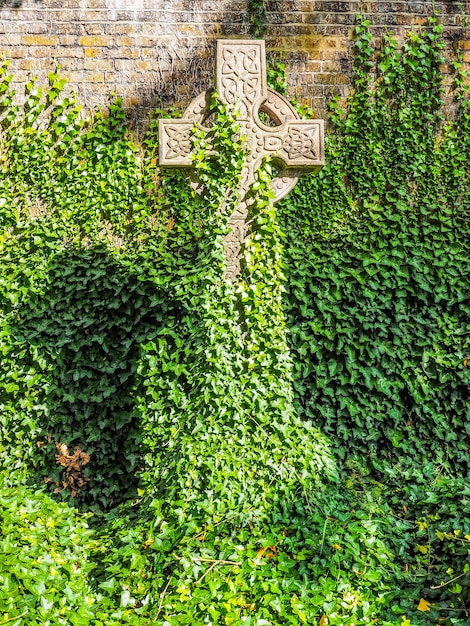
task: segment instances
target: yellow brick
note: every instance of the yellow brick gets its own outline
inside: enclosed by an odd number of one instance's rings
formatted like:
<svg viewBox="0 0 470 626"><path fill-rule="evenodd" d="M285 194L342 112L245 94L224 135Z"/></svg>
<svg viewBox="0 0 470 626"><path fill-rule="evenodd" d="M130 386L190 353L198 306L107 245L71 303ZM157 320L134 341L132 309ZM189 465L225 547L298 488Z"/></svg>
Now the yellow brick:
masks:
<svg viewBox="0 0 470 626"><path fill-rule="evenodd" d="M4 57L11 60L13 59L24 58L24 49L18 46L4 46L0 48L0 58ZM15 78L16 80L16 75Z"/></svg>
<svg viewBox="0 0 470 626"><path fill-rule="evenodd" d="M314 81L316 84L333 85L338 85L347 84L350 82L348 76L344 74L328 73L320 73L314 76Z"/></svg>
<svg viewBox="0 0 470 626"><path fill-rule="evenodd" d="M86 72L85 79L86 82L93 83L100 83L104 82L104 76L103 72L99 72L91 73Z"/></svg>
<svg viewBox="0 0 470 626"><path fill-rule="evenodd" d="M91 58L100 56L101 52L102 51L98 48L94 47L88 47L84 48L84 53L85 57Z"/></svg>
<svg viewBox="0 0 470 626"><path fill-rule="evenodd" d="M20 83L21 83L25 82L31 78L30 71L22 71L18 70L16 71L15 72L15 82Z"/></svg>
<svg viewBox="0 0 470 626"><path fill-rule="evenodd" d="M318 41L314 47L315 49L322 50L328 49L333 50L348 50L348 42L344 38L334 37L321 37Z"/></svg>
<svg viewBox="0 0 470 626"><path fill-rule="evenodd" d="M46 45L47 46L35 46L30 48L28 52L32 58L46 58L50 59L53 53L50 46ZM57 54L56 50L53 52Z"/></svg>
<svg viewBox="0 0 470 626"><path fill-rule="evenodd" d="M135 26L131 24L126 24L122 22L117 22L113 23L110 23L108 32L117 34L121 35L126 34L135 34L136 30ZM153 24L153 30L155 27ZM99 1L102 3L102 0Z"/></svg>
<svg viewBox="0 0 470 626"><path fill-rule="evenodd" d="M107 59L93 58L95 59L91 59L85 60L84 67L85 70L90 70L94 71L101 70L112 70L113 66L111 61Z"/></svg>
<svg viewBox="0 0 470 626"><path fill-rule="evenodd" d="M115 69L118 71L131 71L134 69L135 65L134 66L134 61L126 58L127 59L116 59L115 62Z"/></svg>
<svg viewBox="0 0 470 626"><path fill-rule="evenodd" d="M77 84L82 82L82 77L81 72L77 71L64 71L66 72L61 72L61 77L66 79L68 83L73 83Z"/></svg>
<svg viewBox="0 0 470 626"><path fill-rule="evenodd" d="M191 24L182 24L180 27L180 31L186 34L192 35L196 35L200 34L201 30L198 26Z"/></svg>
<svg viewBox="0 0 470 626"><path fill-rule="evenodd" d="M158 48L154 47L145 47L140 49L142 58L143 57L148 58L158 59L159 64L165 61L159 57L161 57L161 52L159 52Z"/></svg>
<svg viewBox="0 0 470 626"><path fill-rule="evenodd" d="M141 61L136 61L133 63L133 67L138 70L150 71L154 69L155 69L155 63L150 61L146 61L140 60Z"/></svg>
<svg viewBox="0 0 470 626"><path fill-rule="evenodd" d="M129 47L132 46L133 42L132 38L128 36L120 36L116 38L116 42L118 46L125 46Z"/></svg>
<svg viewBox="0 0 470 626"><path fill-rule="evenodd" d="M109 36L99 35L88 35L80 38L79 42L82 46L87 47L98 47L109 46L113 44L113 38Z"/></svg>
<svg viewBox="0 0 470 626"><path fill-rule="evenodd" d="M63 58L82 58L84 54L83 48L81 47L63 47L61 48L60 57Z"/></svg>
<svg viewBox="0 0 470 626"><path fill-rule="evenodd" d="M30 46L53 46L57 45L58 41L57 37L46 36L40 35L24 35L22 38L22 44Z"/></svg>
<svg viewBox="0 0 470 626"><path fill-rule="evenodd" d="M21 70L31 70L36 68L36 61L33 59L24 59L19 62L18 67Z"/></svg>
<svg viewBox="0 0 470 626"><path fill-rule="evenodd" d="M136 48L120 47L116 47L111 49L106 49L109 53L109 58L120 59L134 59L139 58L140 54L140 50Z"/></svg>
<svg viewBox="0 0 470 626"><path fill-rule="evenodd" d="M134 45L139 48L152 47L157 46L160 42L162 45L167 42L165 42L165 38L160 38L156 36L143 36L139 35L134 37Z"/></svg>
<svg viewBox="0 0 470 626"><path fill-rule="evenodd" d="M107 82L103 83L97 83L93 84L92 93L93 93L93 97L95 102L98 100L97 96L102 96L106 97L102 100L107 100L110 94L111 89L110 88L110 84Z"/></svg>

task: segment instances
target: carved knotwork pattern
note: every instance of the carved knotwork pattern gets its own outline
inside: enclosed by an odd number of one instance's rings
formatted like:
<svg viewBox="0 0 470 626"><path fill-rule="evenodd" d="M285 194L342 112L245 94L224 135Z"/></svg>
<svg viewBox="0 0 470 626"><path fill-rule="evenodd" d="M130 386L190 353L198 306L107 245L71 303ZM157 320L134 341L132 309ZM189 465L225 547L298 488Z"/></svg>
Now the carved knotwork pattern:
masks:
<svg viewBox="0 0 470 626"><path fill-rule="evenodd" d="M165 154L165 158L171 159L183 156L187 156L190 152L192 147L191 134L191 128L184 128L167 126L166 131L168 136L166 145L168 150Z"/></svg>
<svg viewBox="0 0 470 626"><path fill-rule="evenodd" d="M223 98L227 103L236 105L240 112L242 118L248 117L249 112L249 104L253 104L256 100L262 87L261 80L261 63L259 55L259 48L255 47L251 48L245 46L233 49L229 48L225 48L222 53L221 83L223 94Z"/></svg>
<svg viewBox="0 0 470 626"><path fill-rule="evenodd" d="M293 160L301 158L308 158L316 161L320 157L318 157L316 149L318 129L314 128L305 130L293 127L295 128L290 128L284 143L284 148L290 159Z"/></svg>
<svg viewBox="0 0 470 626"><path fill-rule="evenodd" d="M227 279L234 279L240 273L240 255L243 242L247 234L246 216L242 219L232 217L230 224L231 229L224 240L224 245L227 264L227 267L225 275Z"/></svg>

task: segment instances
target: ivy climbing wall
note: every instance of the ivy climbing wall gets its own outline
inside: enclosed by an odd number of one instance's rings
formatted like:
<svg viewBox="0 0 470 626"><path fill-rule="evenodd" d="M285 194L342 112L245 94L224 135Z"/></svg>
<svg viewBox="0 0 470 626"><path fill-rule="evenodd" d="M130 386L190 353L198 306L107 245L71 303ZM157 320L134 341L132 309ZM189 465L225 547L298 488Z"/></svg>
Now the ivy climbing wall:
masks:
<svg viewBox="0 0 470 626"><path fill-rule="evenodd" d="M1 623L35 626L71 619L75 626L108 625L236 623L414 626L469 625L470 327L470 89L464 55L451 55L449 29L432 17L421 31L409 29L404 43L385 33L380 39L372 20L357 19L352 39L351 96L331 99L325 166L317 175L302 177L288 196L273 206L272 163L263 164L252 187L252 228L246 240L237 288L223 279L226 263L224 240L248 156L236 116L214 95L211 100L211 128L194 132L194 167L205 192L193 195L184 175L177 171L157 172L158 124L153 118L146 133L136 139L119 99L84 121L75 101L64 96L65 79L50 71L45 91L28 82L24 107L17 106L9 69L0 63L0 526ZM249 32L269 35L267 3L250 2ZM268 85L283 91L286 84L281 65L271 65ZM302 78L287 55L291 86ZM75 507L96 512L87 528L88 515L76 516ZM453 102L454 120L448 121L448 104ZM59 507L48 495L68 501ZM119 88L141 88L123 81ZM108 36L87 32L82 38Z"/></svg>
<svg viewBox="0 0 470 626"><path fill-rule="evenodd" d="M464 61L470 64L470 37L464 28L470 12L470 2L392 2L378 1L362 4L351 0L334 2L302 0L84 0L0 0L0 55L11 60L11 69L18 83L26 83L31 71L44 81L54 60L62 66L63 74L80 95L82 103L91 106L107 103L111 91L123 96L126 107L136 119L146 119L146 112L161 103L183 106L202 90L210 86L213 74L214 40L221 37L263 36L273 58L283 52L289 75L289 96L313 108L318 115L325 116L331 94L344 97L349 94L351 82L351 34L356 15L359 11L370 20L372 33L378 37L387 30L400 37L412 26L420 26L434 10L439 11L445 28L444 35L450 49L459 46L464 52Z"/></svg>

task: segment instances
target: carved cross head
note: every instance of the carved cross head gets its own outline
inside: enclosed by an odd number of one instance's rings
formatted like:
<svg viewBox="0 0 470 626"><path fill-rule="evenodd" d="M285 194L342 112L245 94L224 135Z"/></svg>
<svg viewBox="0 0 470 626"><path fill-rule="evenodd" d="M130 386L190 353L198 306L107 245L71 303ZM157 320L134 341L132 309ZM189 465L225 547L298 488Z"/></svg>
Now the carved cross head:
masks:
<svg viewBox="0 0 470 626"><path fill-rule="evenodd" d="M225 246L228 266L226 274L227 279L234 279L240 270L240 253L243 241L247 234L249 205L247 195L263 160L267 155L279 166L279 172L272 182L275 197L273 201L278 201L288 193L296 183L300 174L307 172L317 172L324 164L324 120L303 120L287 99L267 86L266 76L265 43L261 40L218 40L215 87L221 101L232 106L237 111L241 134L246 137L246 164L242 177L239 203L229 221L230 231L225 240ZM203 93L190 104L180 120L159 119L159 166L191 168L192 132L195 123L205 130L204 123L210 115L208 93Z"/></svg>

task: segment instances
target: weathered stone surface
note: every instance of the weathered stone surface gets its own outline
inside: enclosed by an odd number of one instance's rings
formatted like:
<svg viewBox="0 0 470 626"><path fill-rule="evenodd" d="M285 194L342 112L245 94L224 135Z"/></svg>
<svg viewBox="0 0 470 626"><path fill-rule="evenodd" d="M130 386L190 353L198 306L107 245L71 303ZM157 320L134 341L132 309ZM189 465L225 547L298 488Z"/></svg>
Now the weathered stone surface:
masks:
<svg viewBox="0 0 470 626"><path fill-rule="evenodd" d="M217 45L216 90L222 102L231 105L237 111L241 134L245 136L247 153L245 169L242 173L240 201L229 222L230 232L226 237L225 246L228 266L226 274L227 279L234 279L240 271L240 253L248 228L249 201L247 195L263 159L268 156L280 166L281 172L272 182L276 201L285 196L295 184L301 171L318 171L324 163L324 120L302 120L289 102L281 95L267 87L264 40L218 40ZM208 95L203 93L193 101L186 110L182 119L173 120L163 119L159 120L160 144L159 162L162 167L191 167L192 129L198 123L203 129L205 121L210 114L208 107Z"/></svg>

